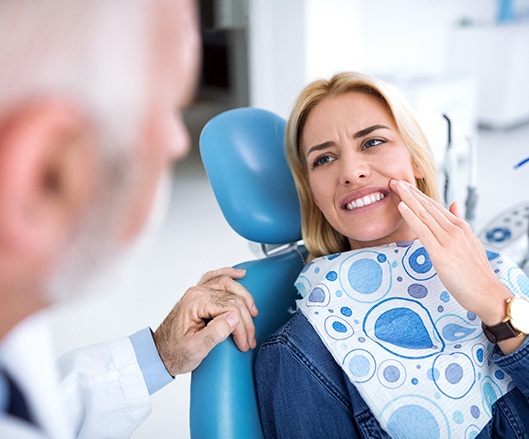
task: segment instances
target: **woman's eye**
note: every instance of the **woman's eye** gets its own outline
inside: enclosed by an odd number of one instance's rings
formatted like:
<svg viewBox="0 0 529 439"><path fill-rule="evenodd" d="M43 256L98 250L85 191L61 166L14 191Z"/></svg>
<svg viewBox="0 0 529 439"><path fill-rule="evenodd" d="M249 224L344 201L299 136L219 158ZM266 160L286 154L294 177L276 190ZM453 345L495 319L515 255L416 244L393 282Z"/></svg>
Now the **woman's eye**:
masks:
<svg viewBox="0 0 529 439"><path fill-rule="evenodd" d="M330 156L326 155L321 155L314 160L312 167L313 169L323 165L332 161L334 159Z"/></svg>
<svg viewBox="0 0 529 439"><path fill-rule="evenodd" d="M376 138L372 139L370 139L365 142L364 145L365 148L369 148L380 145L380 144L385 143L385 140Z"/></svg>

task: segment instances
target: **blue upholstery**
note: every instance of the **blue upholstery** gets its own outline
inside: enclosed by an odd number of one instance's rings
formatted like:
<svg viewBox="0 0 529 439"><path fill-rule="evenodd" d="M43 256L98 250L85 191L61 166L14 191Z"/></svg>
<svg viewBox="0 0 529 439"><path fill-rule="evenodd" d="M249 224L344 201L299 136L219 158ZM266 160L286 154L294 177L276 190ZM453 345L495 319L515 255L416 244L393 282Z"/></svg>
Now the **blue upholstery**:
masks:
<svg viewBox="0 0 529 439"><path fill-rule="evenodd" d="M283 153L284 120L268 111L252 108L241 108L223 113L215 117L204 127L200 140L201 155L208 177L224 216L235 231L250 241L267 244L286 244L299 241L301 237L299 203L292 178ZM230 338L213 349L210 354L192 374L191 386L190 426L192 439L209 438L251 439L263 437L261 427L254 384L253 368L257 349L246 353L240 352ZM267 258L245 262L238 265L248 271L240 282L253 294L260 315L255 319L257 346L290 318L290 309L294 309L297 295L293 284L304 263L301 249L294 247Z"/></svg>
<svg viewBox="0 0 529 439"><path fill-rule="evenodd" d="M224 215L230 225L238 234L251 241L260 243L275 244L294 242L300 240L300 214L298 196L285 158L283 146L286 121L273 113L265 110L253 108L240 108L223 112L209 121L204 128L200 137L200 148L203 162L211 185Z"/></svg>

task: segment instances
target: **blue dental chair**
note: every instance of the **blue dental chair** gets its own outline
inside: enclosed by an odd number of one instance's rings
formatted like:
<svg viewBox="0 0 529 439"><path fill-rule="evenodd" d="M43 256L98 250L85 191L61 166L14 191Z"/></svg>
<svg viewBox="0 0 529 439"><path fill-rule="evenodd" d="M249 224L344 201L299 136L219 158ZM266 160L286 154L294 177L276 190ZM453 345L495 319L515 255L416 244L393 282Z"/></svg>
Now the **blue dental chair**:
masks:
<svg viewBox="0 0 529 439"><path fill-rule="evenodd" d="M200 150L205 169L217 200L228 223L240 235L251 242L260 244L264 257L236 265L247 270L246 276L240 281L254 297L260 315L255 318L257 349L244 353L239 351L231 338L215 347L191 376L190 429L192 439L256 439L263 438L254 383L254 363L258 348L266 339L290 318L290 310L295 309L296 290L293 285L304 264L304 248L298 244L301 238L301 226L299 202L292 177L283 151L285 120L268 111L254 108L240 108L219 114L206 124L200 136Z"/></svg>

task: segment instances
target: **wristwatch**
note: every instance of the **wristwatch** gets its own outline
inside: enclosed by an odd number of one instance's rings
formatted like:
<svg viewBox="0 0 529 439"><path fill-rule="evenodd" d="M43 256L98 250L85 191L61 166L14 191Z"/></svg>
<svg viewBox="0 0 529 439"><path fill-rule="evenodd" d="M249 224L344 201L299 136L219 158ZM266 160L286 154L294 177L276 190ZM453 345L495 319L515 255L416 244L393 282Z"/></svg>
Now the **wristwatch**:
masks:
<svg viewBox="0 0 529 439"><path fill-rule="evenodd" d="M488 340L494 343L517 337L523 334L529 335L529 301L523 297L513 297L506 300L506 306L507 314L501 323L492 326L488 326L482 323L482 328L484 333Z"/></svg>

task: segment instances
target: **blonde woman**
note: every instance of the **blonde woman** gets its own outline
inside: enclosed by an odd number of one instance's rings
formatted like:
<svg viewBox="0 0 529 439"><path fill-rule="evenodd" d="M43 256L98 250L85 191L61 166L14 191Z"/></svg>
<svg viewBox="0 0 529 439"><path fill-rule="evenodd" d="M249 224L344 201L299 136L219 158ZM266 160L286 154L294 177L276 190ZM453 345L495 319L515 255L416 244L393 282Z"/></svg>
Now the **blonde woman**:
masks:
<svg viewBox="0 0 529 439"><path fill-rule="evenodd" d="M298 98L287 125L286 150L302 205L302 232L310 260L296 281L302 298L292 319L261 347L256 365L258 394L265 437L421 437L523 437L529 435L529 343L525 342L529 329L529 281L518 267L501 255L487 252L462 218L455 203L447 210L436 201L437 194L435 165L427 141L410 108L397 90L377 79L356 73L344 73L308 85Z"/></svg>

